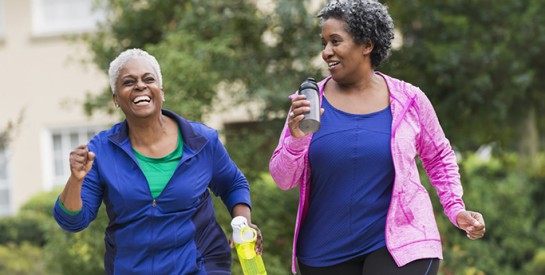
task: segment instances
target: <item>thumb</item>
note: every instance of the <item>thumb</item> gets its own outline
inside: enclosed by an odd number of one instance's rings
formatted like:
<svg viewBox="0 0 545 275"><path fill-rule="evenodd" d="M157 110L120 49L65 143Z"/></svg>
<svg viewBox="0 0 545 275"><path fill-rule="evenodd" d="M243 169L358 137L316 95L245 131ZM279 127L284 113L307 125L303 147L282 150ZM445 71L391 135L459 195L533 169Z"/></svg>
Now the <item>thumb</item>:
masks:
<svg viewBox="0 0 545 275"><path fill-rule="evenodd" d="M88 172L91 168L94 162L95 156L96 155L92 152L89 152L87 156L87 162L85 164L86 169Z"/></svg>
<svg viewBox="0 0 545 275"><path fill-rule="evenodd" d="M89 161L93 162L95 158L95 153L94 153L90 151L88 154L88 161Z"/></svg>

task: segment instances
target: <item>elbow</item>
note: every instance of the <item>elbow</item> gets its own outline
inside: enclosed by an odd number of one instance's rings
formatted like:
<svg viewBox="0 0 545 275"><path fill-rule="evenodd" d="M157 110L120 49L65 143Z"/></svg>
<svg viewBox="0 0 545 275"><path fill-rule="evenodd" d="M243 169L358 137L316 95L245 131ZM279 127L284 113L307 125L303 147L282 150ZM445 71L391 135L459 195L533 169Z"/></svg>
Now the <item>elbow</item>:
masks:
<svg viewBox="0 0 545 275"><path fill-rule="evenodd" d="M282 190L288 190L294 188L295 186L291 180L282 173L280 173L274 170L275 169L270 169L270 174L273 180L278 187Z"/></svg>
<svg viewBox="0 0 545 275"><path fill-rule="evenodd" d="M78 218L77 216L69 216L68 214L64 214L56 213L57 209L54 209L54 211L53 216L56 222L59 226L61 228L66 231L74 233L79 232L83 230L87 227L89 223L85 221L85 219Z"/></svg>

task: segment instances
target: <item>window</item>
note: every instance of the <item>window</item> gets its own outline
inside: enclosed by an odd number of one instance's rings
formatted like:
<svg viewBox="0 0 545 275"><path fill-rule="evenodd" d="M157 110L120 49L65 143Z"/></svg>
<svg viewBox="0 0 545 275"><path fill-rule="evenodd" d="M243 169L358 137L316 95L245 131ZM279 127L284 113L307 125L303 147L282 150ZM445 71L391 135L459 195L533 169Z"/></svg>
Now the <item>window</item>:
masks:
<svg viewBox="0 0 545 275"><path fill-rule="evenodd" d="M11 213L10 202L11 202L10 197L9 173L8 166L8 154L6 149L0 147L0 216L4 216Z"/></svg>
<svg viewBox="0 0 545 275"><path fill-rule="evenodd" d="M55 35L71 33L77 33L89 31L95 29L97 23L105 19L105 11L100 9L95 9L94 4L95 0L32 0L32 9L33 31L34 35Z"/></svg>
<svg viewBox="0 0 545 275"><path fill-rule="evenodd" d="M85 127L81 128L74 128L50 130L46 136L46 142L47 152L44 154L46 158L45 165L46 163L46 175L47 181L46 185L47 190L57 186L63 186L70 175L69 156L70 152L76 147L81 144L87 144L92 137L101 130L104 128L101 127Z"/></svg>

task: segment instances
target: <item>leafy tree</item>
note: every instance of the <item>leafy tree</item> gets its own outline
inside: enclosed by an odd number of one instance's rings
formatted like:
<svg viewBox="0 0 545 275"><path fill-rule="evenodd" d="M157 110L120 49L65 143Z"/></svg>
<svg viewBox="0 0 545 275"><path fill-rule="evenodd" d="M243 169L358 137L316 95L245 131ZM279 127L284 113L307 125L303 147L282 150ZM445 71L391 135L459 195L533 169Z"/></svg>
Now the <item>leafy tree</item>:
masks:
<svg viewBox="0 0 545 275"><path fill-rule="evenodd" d="M265 106L264 117L279 109L287 109L286 96L308 75L319 75L318 69L308 62L319 53L320 42L317 29L317 21L314 15L308 12L306 7L311 1L275 0L273 8L259 9L253 0L156 0L143 1L121 0L104 0L99 2L110 11L109 19L97 33L91 34L85 38L94 54L93 62L106 72L110 61L124 49L136 47L143 48L158 58L162 68L166 98L165 106L190 119L201 119L203 114L207 112L220 87L230 96L242 103L258 98ZM112 112L111 93L107 87L100 96L88 96L85 107L89 114L97 110Z"/></svg>
<svg viewBox="0 0 545 275"><path fill-rule="evenodd" d="M539 133L545 126L538 118L545 115L545 98L542 94L545 84L540 78L545 74L545 63L541 61L545 55L545 16L545 7L542 0L519 1L515 0L492 1L456 0L435 1L431 0L386 0L396 24L402 34L403 44L390 60L385 70L420 87L427 93L434 104L448 135L456 145L464 149L474 149L482 144L494 142L506 149L518 148L527 155L533 158L538 149Z"/></svg>
<svg viewBox="0 0 545 275"><path fill-rule="evenodd" d="M0 129L0 152L2 152L6 148L17 133L22 124L23 123L25 114L26 108L22 108L24 109L21 109L16 120L14 121L8 121L6 127L5 125L4 129Z"/></svg>

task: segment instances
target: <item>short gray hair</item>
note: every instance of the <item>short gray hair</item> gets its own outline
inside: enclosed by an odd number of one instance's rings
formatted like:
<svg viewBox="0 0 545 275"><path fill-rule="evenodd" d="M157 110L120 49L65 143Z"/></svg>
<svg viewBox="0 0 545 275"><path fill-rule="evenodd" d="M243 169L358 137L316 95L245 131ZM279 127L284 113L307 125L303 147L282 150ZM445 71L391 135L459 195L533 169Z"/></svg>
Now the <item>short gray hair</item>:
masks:
<svg viewBox="0 0 545 275"><path fill-rule="evenodd" d="M388 12L388 7L375 0L330 0L317 16L321 18L321 25L329 18L333 18L344 21L347 27L347 31L352 35L356 43L360 44L372 42L374 47L371 53L371 61L373 68L377 68L391 54L391 43L394 38L394 26L393 21Z"/></svg>
<svg viewBox="0 0 545 275"><path fill-rule="evenodd" d="M109 71L109 80L111 89L113 94L117 93L116 92L116 83L119 77L120 70L129 60L140 57L147 61L153 68L157 76L159 85L162 89L162 77L161 73L160 66L156 58L145 51L137 48L132 49L128 49L119 54L110 64Z"/></svg>

